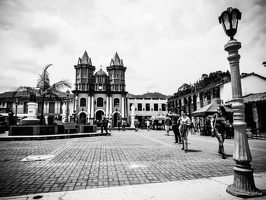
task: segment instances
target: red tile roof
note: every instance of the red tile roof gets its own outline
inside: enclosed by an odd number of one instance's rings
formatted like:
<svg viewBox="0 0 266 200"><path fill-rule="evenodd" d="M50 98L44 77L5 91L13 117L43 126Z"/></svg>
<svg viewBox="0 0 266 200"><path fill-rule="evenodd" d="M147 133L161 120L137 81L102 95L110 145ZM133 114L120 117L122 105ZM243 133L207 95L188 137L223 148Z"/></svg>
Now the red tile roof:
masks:
<svg viewBox="0 0 266 200"><path fill-rule="evenodd" d="M261 93L251 94L250 94L243 97L244 101L244 103L260 102L266 101L266 92Z"/></svg>

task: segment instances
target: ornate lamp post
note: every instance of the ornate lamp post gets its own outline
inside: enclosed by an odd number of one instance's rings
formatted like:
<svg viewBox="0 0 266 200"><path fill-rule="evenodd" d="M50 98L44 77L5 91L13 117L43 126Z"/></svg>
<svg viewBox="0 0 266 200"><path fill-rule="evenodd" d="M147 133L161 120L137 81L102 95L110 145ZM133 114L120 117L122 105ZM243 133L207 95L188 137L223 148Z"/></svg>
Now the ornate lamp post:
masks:
<svg viewBox="0 0 266 200"><path fill-rule="evenodd" d="M219 22L222 23L226 35L230 37L230 39L224 48L228 53L228 59L230 66L231 74L232 96L232 107L234 112L233 116L234 120L233 122L234 130L234 147L233 158L236 163L234 168L234 179L233 184L228 186L226 190L229 194L240 197L252 197L261 196L262 192L258 189L256 187L254 182L253 171L250 164L252 158L249 147L246 131L246 126L244 112L245 107L243 102L240 76L239 67L239 62L240 56L237 51L241 48L241 43L234 39L234 35L236 34L237 30L238 22L241 18L241 13L238 9L234 9L230 7L219 16Z"/></svg>

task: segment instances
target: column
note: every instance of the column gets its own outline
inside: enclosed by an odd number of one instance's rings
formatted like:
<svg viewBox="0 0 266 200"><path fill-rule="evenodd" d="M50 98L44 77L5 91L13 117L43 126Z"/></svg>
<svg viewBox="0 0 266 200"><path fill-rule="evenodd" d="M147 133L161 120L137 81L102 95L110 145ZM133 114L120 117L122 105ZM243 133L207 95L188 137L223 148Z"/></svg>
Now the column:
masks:
<svg viewBox="0 0 266 200"><path fill-rule="evenodd" d="M109 97L107 95L106 100L106 117L109 118Z"/></svg>
<svg viewBox="0 0 266 200"><path fill-rule="evenodd" d="M124 109L125 111L124 106L124 97L122 95L122 103L121 104L122 108L121 113L122 111L122 118L124 118Z"/></svg>
<svg viewBox="0 0 266 200"><path fill-rule="evenodd" d="M90 102L91 97L89 96L88 95L87 106L87 112L88 122L90 117L91 112L91 108L90 110L91 106L91 100Z"/></svg>
<svg viewBox="0 0 266 200"><path fill-rule="evenodd" d="M112 115L113 101L112 96L110 96L110 112L108 112Z"/></svg>
<svg viewBox="0 0 266 200"><path fill-rule="evenodd" d="M90 115L91 113L91 118L95 117L94 116L94 96L92 96L91 99L91 112Z"/></svg>

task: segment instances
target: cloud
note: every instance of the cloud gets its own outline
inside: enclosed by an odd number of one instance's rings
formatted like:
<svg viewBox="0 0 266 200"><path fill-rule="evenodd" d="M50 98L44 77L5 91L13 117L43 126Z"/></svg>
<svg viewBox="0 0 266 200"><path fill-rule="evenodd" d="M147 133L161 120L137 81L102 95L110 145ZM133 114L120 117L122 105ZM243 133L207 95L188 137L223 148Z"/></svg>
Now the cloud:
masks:
<svg viewBox="0 0 266 200"><path fill-rule="evenodd" d="M127 68L126 75L127 90L131 93L140 94L149 91L158 91L165 94L173 94L184 83L192 83L199 79L203 73L207 74L211 72L220 70L225 71L229 69L227 54L224 50L224 45L228 40L218 22L218 17L228 6L237 7L242 13L242 19L239 24L239 30L236 37L242 44L240 51L241 57L241 71L249 72L254 71L262 75L266 75L265 69L259 66L265 59L266 42L265 7L265 1L259 0L250 1L246 0L220 0L216 1L206 0L177 1L173 0L160 1L136 0L117 0L111 1L81 0L74 2L67 0L57 0L37 1L33 0L23 1L9 1L1 0L0 5L0 70L4 72L6 78L2 80L2 91L8 90L10 84L8 80L13 80L11 84L16 86L31 84L35 85L38 75L46 64L53 63L53 67L49 68L52 83L63 78L69 78L74 84L75 74L74 66L86 49L97 72L102 64L104 71L117 51Z"/></svg>

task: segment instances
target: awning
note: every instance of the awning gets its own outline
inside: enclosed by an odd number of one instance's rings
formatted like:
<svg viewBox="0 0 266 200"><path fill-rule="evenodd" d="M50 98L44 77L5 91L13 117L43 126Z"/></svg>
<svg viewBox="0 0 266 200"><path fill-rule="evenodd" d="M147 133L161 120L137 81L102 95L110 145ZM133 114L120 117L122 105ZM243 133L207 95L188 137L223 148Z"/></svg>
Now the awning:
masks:
<svg viewBox="0 0 266 200"><path fill-rule="evenodd" d="M205 106L191 113L192 116L197 117L203 117L217 113L217 109L219 105L222 105L215 102L212 102L212 103ZM225 106L224 105L226 112L231 114L233 111L232 109Z"/></svg>

